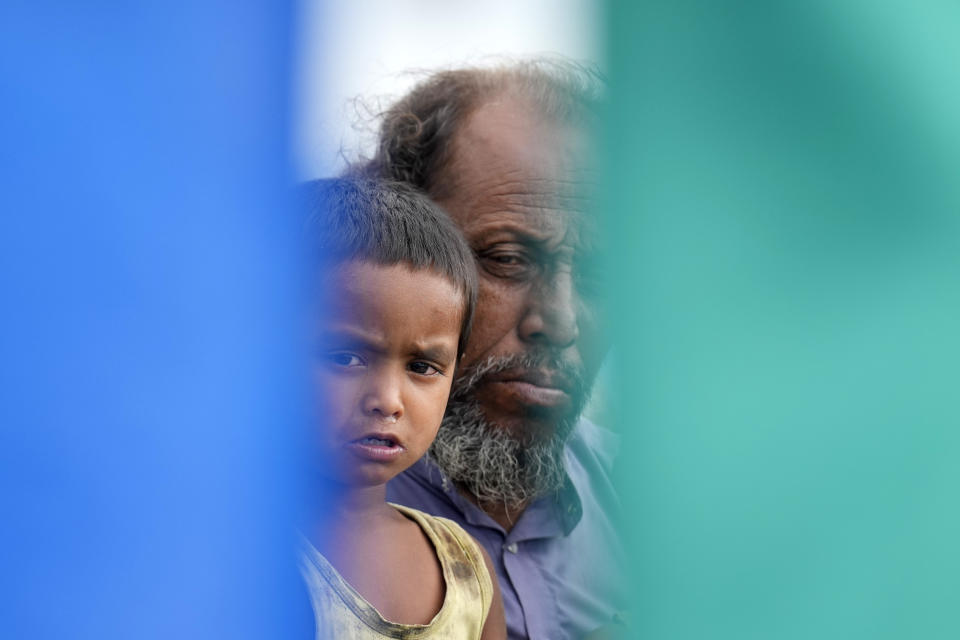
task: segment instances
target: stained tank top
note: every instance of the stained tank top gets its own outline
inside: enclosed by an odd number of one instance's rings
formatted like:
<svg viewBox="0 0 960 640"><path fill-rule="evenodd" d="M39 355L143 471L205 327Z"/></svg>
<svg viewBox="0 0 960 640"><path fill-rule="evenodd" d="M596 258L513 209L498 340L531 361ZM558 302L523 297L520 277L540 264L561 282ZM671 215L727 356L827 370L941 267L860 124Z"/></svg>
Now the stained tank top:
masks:
<svg viewBox="0 0 960 640"><path fill-rule="evenodd" d="M308 587L317 624L316 631L317 640L403 638L452 640L479 639L490 607L493 594L493 584L478 544L455 522L410 508L393 504L396 509L419 525L432 544L440 563L445 584L445 596L440 610L428 625L394 623L387 620L349 584L310 543L304 540L301 556L301 572Z"/></svg>

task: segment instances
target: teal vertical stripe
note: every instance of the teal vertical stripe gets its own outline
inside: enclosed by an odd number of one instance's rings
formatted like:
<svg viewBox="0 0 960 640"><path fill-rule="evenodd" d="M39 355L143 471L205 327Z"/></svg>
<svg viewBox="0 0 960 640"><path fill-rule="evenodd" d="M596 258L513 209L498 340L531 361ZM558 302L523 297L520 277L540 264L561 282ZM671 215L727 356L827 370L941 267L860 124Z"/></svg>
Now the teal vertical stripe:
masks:
<svg viewBox="0 0 960 640"><path fill-rule="evenodd" d="M636 584L634 637L666 639L960 638L960 375L960 5L952 2L608 2L610 101L605 132L606 211L612 218L613 302L617 345L612 397L624 446L621 480L630 519L623 525L632 553L630 572Z"/></svg>

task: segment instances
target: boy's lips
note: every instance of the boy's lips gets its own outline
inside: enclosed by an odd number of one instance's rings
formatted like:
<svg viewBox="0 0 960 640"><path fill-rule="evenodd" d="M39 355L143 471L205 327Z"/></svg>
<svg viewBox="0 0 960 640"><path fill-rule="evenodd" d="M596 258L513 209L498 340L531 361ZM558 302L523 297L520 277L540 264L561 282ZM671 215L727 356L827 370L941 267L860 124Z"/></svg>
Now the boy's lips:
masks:
<svg viewBox="0 0 960 640"><path fill-rule="evenodd" d="M395 434L387 432L372 432L346 443L347 448L356 455L365 459L378 462L391 462L406 451L400 440Z"/></svg>

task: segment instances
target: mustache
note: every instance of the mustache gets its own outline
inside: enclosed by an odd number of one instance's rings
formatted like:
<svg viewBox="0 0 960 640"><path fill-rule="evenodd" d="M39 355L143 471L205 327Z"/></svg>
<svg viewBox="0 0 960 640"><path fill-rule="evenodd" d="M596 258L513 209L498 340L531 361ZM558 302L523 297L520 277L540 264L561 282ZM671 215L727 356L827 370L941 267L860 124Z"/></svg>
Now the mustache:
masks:
<svg viewBox="0 0 960 640"><path fill-rule="evenodd" d="M477 387L489 377L506 371L518 369L535 370L544 370L556 373L565 379L569 386L571 395L577 404L584 402L589 390L586 373L583 367L565 360L559 353L548 349L536 349L525 353L502 356L491 356L461 370L454 381L450 396L450 400L461 400L472 396Z"/></svg>

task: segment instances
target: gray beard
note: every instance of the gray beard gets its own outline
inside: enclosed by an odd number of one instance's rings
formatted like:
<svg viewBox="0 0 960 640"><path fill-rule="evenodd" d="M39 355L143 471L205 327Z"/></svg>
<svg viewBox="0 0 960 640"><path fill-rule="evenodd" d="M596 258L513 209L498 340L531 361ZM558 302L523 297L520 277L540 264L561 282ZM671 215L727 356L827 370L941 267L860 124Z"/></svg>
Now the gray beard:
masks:
<svg viewBox="0 0 960 640"><path fill-rule="evenodd" d="M564 457L565 444L575 426L588 394L582 372L545 353L488 359L465 371L455 382L444 419L428 454L449 479L473 495L481 507L504 508L507 512L519 510L533 499L561 490L566 480ZM524 437L487 420L475 396L476 388L485 376L516 367L534 368L539 366L563 370L573 383L573 409L559 420L549 436L536 438Z"/></svg>

